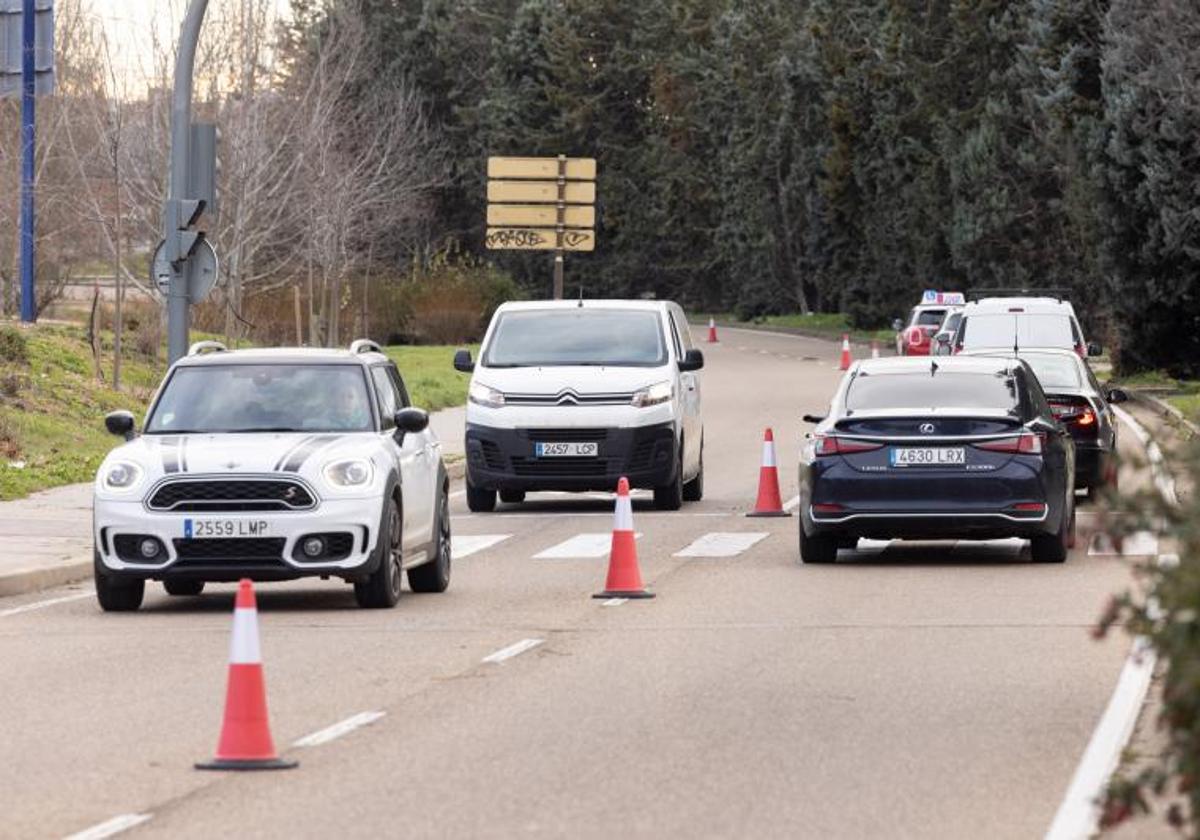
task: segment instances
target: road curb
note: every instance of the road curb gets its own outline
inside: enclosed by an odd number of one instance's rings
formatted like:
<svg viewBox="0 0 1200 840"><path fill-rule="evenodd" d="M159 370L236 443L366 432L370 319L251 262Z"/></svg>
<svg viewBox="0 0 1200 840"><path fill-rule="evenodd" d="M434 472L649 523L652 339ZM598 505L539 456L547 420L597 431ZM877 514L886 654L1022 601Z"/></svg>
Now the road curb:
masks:
<svg viewBox="0 0 1200 840"><path fill-rule="evenodd" d="M455 481L464 478L466 470L466 463L464 459L446 465L445 469L447 476L450 481Z"/></svg>
<svg viewBox="0 0 1200 840"><path fill-rule="evenodd" d="M25 569L0 575L0 597L4 597L25 594L81 581L90 578L92 571L92 561L89 557L85 559L71 560L55 566L44 568Z"/></svg>
<svg viewBox="0 0 1200 840"><path fill-rule="evenodd" d="M1157 396L1151 393L1135 390L1127 390L1134 401L1158 413L1163 417L1177 422L1187 429L1192 437L1200 437L1200 427L1186 418L1179 409Z"/></svg>

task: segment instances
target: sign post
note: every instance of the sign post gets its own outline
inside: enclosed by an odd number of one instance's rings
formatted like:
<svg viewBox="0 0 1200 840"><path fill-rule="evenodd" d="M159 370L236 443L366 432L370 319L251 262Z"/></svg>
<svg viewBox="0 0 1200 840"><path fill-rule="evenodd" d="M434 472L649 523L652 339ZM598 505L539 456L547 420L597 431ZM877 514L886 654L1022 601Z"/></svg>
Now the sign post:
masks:
<svg viewBox="0 0 1200 840"><path fill-rule="evenodd" d="M53 0L0 0L0 96L14 95L18 90L22 99L21 118L22 167L20 205L20 317L24 323L36 321L35 276L36 254L35 178L36 170L36 98L52 91L54 61L53 38Z"/></svg>
<svg viewBox="0 0 1200 840"><path fill-rule="evenodd" d="M553 298L562 299L564 291L564 255L566 251L592 251L595 247L595 198L596 161L590 158L570 158L560 155L555 158L495 157L488 158L488 198L486 247L490 249L534 250L554 250Z"/></svg>

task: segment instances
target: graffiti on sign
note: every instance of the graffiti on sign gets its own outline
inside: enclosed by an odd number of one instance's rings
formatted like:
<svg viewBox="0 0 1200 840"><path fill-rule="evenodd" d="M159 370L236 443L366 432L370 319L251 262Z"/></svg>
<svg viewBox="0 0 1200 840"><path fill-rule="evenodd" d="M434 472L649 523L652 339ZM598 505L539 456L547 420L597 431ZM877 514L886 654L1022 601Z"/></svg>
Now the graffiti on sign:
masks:
<svg viewBox="0 0 1200 840"><path fill-rule="evenodd" d="M539 231L527 229L497 229L489 232L486 238L486 247L494 249L513 248L536 248L543 245L549 245L550 241L543 236Z"/></svg>

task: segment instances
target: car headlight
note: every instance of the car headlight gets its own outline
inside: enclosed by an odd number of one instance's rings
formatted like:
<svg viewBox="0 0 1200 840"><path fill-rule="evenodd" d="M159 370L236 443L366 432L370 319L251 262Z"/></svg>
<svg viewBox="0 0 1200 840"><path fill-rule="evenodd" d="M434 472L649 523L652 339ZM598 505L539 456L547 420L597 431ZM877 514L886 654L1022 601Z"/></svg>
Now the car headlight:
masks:
<svg viewBox="0 0 1200 840"><path fill-rule="evenodd" d="M116 492L127 492L137 487L143 475L143 471L138 465L131 462L120 461L112 464L105 470L103 477L103 486L108 490Z"/></svg>
<svg viewBox="0 0 1200 840"><path fill-rule="evenodd" d="M631 403L634 407L648 407L668 402L674 397L674 387L672 382L664 381L636 391L633 395Z"/></svg>
<svg viewBox="0 0 1200 840"><path fill-rule="evenodd" d="M505 406L505 398L503 393L481 383L472 382L469 388L469 392L468 396L470 401L476 404L491 408L497 408Z"/></svg>
<svg viewBox="0 0 1200 840"><path fill-rule="evenodd" d="M370 484L374 476L373 466L369 460L363 459L349 459L328 463L324 469L324 476L331 485L338 487L358 487Z"/></svg>

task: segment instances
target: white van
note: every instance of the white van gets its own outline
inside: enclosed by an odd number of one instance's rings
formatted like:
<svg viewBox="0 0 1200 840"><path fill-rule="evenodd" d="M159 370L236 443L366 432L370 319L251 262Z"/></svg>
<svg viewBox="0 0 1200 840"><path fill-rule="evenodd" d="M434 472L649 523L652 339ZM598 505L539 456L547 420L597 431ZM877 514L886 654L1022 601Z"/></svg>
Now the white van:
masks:
<svg viewBox="0 0 1200 840"><path fill-rule="evenodd" d="M703 493L703 432L699 370L704 366L703 354L694 346L683 310L670 301L581 300L506 303L497 310L485 335L477 363L467 350L459 350L453 363L458 371L472 372L466 416L466 492L470 511L493 511L498 496L504 503L521 503L529 491L614 491L622 475L633 488L653 489L657 509L677 510L684 501L699 501Z"/></svg>

